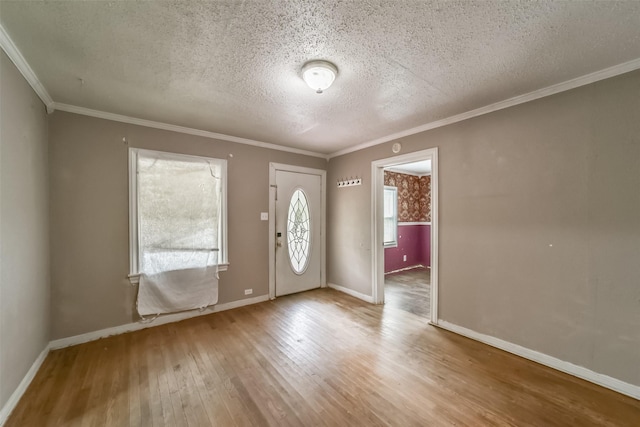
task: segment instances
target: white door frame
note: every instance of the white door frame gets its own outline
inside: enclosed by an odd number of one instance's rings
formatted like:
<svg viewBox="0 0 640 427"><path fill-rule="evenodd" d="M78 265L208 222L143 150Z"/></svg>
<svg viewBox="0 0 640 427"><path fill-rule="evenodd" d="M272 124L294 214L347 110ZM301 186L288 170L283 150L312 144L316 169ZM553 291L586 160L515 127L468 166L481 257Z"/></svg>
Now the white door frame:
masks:
<svg viewBox="0 0 640 427"><path fill-rule="evenodd" d="M431 160L432 169L431 176L431 269L430 301L431 305L430 314L430 324L438 325L438 148L428 149L373 161L371 167L372 187L372 227L371 231L372 245L372 292L374 303L379 304L384 303L384 269L383 224L383 210L384 168L396 166L406 163L424 160Z"/></svg>
<svg viewBox="0 0 640 427"><path fill-rule="evenodd" d="M275 247L276 243L275 236L276 231L275 222L275 206L277 190L276 185L276 171L283 171L317 175L321 177L321 218L320 261L321 287L326 287L326 171L324 170L284 164L270 162L269 167L269 299L275 299L276 276L275 253Z"/></svg>

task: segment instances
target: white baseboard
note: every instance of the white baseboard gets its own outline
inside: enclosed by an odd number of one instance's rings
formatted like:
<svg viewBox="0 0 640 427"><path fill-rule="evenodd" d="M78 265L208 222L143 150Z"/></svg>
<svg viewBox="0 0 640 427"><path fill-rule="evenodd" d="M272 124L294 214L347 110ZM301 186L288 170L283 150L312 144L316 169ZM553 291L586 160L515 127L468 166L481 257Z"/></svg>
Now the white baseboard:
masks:
<svg viewBox="0 0 640 427"><path fill-rule="evenodd" d="M524 358L588 381L631 397L640 400L640 386L634 385L609 376L592 371L588 369L524 347L487 335L438 319L438 323L433 325L441 328L497 348Z"/></svg>
<svg viewBox="0 0 640 427"><path fill-rule="evenodd" d="M327 283L327 286L331 288L347 294L372 304L374 303L373 297L368 295L363 294L354 290L335 284L331 283Z"/></svg>
<svg viewBox="0 0 640 427"><path fill-rule="evenodd" d="M176 322L195 317L201 316L267 301L269 300L268 295L264 295L213 306L202 311L197 310L161 316L149 322L139 322L127 324L79 335L51 341L45 348L33 364L21 382L0 411L0 427L2 427L37 373L50 350L58 349L91 341L110 336Z"/></svg>
<svg viewBox="0 0 640 427"><path fill-rule="evenodd" d="M196 310L173 314L163 315L149 322L136 322L100 330L70 337L55 340L50 343L49 348L53 350L67 347L92 341L106 337L144 329L205 315L263 302L269 300L268 294L251 298L244 299L223 304L215 305L202 311Z"/></svg>
<svg viewBox="0 0 640 427"><path fill-rule="evenodd" d="M0 427L3 426L29 386L45 359L50 349L49 345L47 345L34 362L16 389L10 397L4 406L0 411Z"/></svg>

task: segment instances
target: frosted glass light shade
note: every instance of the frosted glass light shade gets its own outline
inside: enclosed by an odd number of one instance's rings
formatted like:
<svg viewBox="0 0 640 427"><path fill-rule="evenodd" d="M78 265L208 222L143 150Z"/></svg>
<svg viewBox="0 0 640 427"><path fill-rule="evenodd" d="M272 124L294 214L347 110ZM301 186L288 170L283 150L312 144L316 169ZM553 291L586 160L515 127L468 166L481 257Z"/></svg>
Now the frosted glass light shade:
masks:
<svg viewBox="0 0 640 427"><path fill-rule="evenodd" d="M312 61L305 64L302 69L302 75L303 79L310 88L314 89L317 93L321 93L332 85L337 75L338 70L334 64L326 61Z"/></svg>

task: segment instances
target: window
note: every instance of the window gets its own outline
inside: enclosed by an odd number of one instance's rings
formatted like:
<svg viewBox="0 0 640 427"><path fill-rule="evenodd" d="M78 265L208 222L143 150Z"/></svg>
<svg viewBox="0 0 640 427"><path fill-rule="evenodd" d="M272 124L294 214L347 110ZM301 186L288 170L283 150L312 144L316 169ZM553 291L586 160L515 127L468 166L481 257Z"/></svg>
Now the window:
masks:
<svg viewBox="0 0 640 427"><path fill-rule="evenodd" d="M287 242L288 241L289 256L292 268L295 273L299 275L304 273L308 265L310 248L311 222L309 207L305 193L300 189L296 189L291 198L288 213Z"/></svg>
<svg viewBox="0 0 640 427"><path fill-rule="evenodd" d="M385 247L393 247L397 246L397 187L385 186L384 189L384 235L383 242Z"/></svg>
<svg viewBox="0 0 640 427"><path fill-rule="evenodd" d="M226 212L226 160L130 148L130 278L135 284L141 273L152 274L216 265L223 267L227 265Z"/></svg>

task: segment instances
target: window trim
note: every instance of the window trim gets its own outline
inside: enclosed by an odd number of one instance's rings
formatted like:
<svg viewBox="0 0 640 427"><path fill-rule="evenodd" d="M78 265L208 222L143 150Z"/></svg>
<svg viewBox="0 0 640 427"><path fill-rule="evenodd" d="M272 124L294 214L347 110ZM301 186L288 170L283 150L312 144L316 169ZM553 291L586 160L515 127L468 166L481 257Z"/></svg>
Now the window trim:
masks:
<svg viewBox="0 0 640 427"><path fill-rule="evenodd" d="M139 283L140 272L139 271L139 232L138 191L137 166L139 153L144 153L166 159L183 160L187 159L210 160L220 161L222 173L221 194L221 201L222 205L219 235L221 240L220 251L223 257L219 261L218 267L219 271L226 271L229 265L228 256L227 195L227 160L205 156L199 156L175 153L156 150L142 149L130 147L128 151L128 174L129 196L129 273L128 277L132 285Z"/></svg>
<svg viewBox="0 0 640 427"><path fill-rule="evenodd" d="M383 191L383 207L384 205L384 196L386 191L392 191L394 194L394 203L393 205L394 211L393 215L395 232L394 235L394 240L386 242L384 240L384 230L383 233L383 248L392 248L398 246L398 194L397 187L393 186L386 186L385 184ZM384 228L384 221L390 217L385 217L383 212L383 230Z"/></svg>

